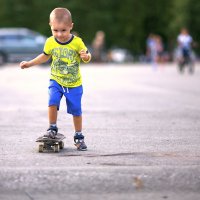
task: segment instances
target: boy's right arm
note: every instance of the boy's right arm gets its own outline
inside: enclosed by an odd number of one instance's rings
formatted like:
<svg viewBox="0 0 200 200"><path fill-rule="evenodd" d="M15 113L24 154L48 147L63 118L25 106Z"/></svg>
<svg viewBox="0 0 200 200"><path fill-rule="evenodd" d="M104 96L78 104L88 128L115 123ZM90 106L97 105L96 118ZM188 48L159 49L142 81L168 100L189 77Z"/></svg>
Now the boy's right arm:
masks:
<svg viewBox="0 0 200 200"><path fill-rule="evenodd" d="M50 59L51 55L46 55L43 53L39 55L35 58L29 61L22 61L20 64L21 69L28 68L32 66L41 64L48 61Z"/></svg>

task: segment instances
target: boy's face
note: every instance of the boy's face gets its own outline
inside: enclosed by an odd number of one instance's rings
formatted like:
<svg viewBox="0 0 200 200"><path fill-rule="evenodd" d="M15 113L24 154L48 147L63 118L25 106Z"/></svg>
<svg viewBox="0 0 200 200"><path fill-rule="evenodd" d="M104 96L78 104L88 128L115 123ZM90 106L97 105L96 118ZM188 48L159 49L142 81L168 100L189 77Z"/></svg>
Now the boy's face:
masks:
<svg viewBox="0 0 200 200"><path fill-rule="evenodd" d="M63 22L59 22L55 20L54 20L50 22L51 32L52 30L52 35L59 41L63 43L67 42L70 38L70 31L71 31L73 27L73 23L68 23L68 24Z"/></svg>

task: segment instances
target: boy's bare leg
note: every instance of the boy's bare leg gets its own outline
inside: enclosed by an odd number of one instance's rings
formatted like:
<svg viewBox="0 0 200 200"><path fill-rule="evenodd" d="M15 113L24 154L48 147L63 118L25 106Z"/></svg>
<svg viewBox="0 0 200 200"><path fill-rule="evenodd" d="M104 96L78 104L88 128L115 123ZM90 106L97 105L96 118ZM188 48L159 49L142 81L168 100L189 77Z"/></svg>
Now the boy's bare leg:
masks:
<svg viewBox="0 0 200 200"><path fill-rule="evenodd" d="M81 132L82 130L82 116L73 116L73 120L74 124L75 132Z"/></svg>
<svg viewBox="0 0 200 200"><path fill-rule="evenodd" d="M48 111L49 120L49 124L56 124L57 122L57 106L49 106Z"/></svg>
<svg viewBox="0 0 200 200"><path fill-rule="evenodd" d="M47 132L44 136L46 136L54 139L58 131L58 129L56 125L57 119L57 106L49 106L48 109L49 125L49 129L48 127Z"/></svg>

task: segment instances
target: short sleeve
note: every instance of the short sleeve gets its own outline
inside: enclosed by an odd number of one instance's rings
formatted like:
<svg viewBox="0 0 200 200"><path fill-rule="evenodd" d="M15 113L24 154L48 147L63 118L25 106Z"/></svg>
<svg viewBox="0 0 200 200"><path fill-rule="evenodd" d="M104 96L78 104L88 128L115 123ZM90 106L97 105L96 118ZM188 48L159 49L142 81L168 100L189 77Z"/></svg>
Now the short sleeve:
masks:
<svg viewBox="0 0 200 200"><path fill-rule="evenodd" d="M46 55L50 55L51 54L50 49L50 47L49 42L50 44L49 39L47 39L44 46L43 53Z"/></svg>
<svg viewBox="0 0 200 200"><path fill-rule="evenodd" d="M88 51L88 50L81 38L80 37L79 43L79 47L78 51L80 52L82 50Z"/></svg>

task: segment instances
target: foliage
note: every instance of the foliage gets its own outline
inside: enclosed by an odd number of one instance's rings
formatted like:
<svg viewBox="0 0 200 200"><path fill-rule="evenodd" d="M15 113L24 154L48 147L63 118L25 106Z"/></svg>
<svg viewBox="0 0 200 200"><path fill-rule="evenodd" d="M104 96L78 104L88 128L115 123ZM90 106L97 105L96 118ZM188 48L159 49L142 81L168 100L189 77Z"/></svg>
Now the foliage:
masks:
<svg viewBox="0 0 200 200"><path fill-rule="evenodd" d="M171 40L175 43L177 35L181 27L186 26L190 29L192 34L196 40L200 40L200 28L199 24L200 20L200 2L197 0L150 0L126 0L122 1L118 0L103 0L99 1L87 0L25 0L0 0L0 15L1 27L27 27L40 32L47 36L51 34L48 22L49 18L49 14L54 7L67 7L72 13L74 25L74 31L78 32L81 37L89 44L91 43L95 35L96 31L101 30L105 31L106 35L106 44L108 48L116 46L128 49L135 54L140 54L145 52L145 45L147 36L151 33L155 33L161 35L167 47Z"/></svg>

